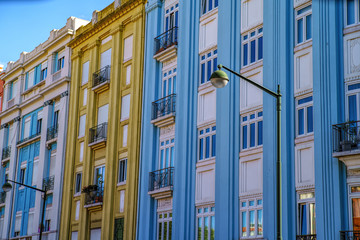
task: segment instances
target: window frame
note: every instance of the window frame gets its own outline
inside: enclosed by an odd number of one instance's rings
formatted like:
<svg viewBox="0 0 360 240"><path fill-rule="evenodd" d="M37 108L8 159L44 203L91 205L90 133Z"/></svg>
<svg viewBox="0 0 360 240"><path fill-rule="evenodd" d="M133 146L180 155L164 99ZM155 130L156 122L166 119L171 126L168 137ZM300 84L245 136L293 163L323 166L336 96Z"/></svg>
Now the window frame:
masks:
<svg viewBox="0 0 360 240"><path fill-rule="evenodd" d="M264 41L263 34L263 25L261 25L257 27L247 31L241 34L241 66L242 68L247 67L260 61L263 60L263 53L264 55L263 46L264 46L263 39ZM251 62L251 44L254 40L255 42L255 61ZM245 58L245 52L244 48L247 43L247 60L246 65L244 60ZM259 52L260 46L259 42L260 37L262 39L261 46L261 58L259 58ZM252 36L253 32L255 34Z"/></svg>
<svg viewBox="0 0 360 240"><path fill-rule="evenodd" d="M200 16L202 16L213 11L218 8L219 2L218 0L203 0L199 3L201 4L200 7ZM211 1L211 7L213 8L209 9L209 3L210 3ZM205 7L204 5L205 2Z"/></svg>
<svg viewBox="0 0 360 240"><path fill-rule="evenodd" d="M171 137L160 139L159 146L159 163L158 161L159 170L167 168L172 167L174 166L175 152L175 136L171 136ZM167 163L166 154L166 150L169 149L169 158ZM162 160L162 150L164 154L163 157L164 157ZM173 149L173 153L172 151Z"/></svg>
<svg viewBox="0 0 360 240"><path fill-rule="evenodd" d="M165 32L173 28L178 26L178 19L179 7L179 3L178 1L168 6L164 11L164 32ZM167 27L167 18L169 18L168 23L169 24ZM174 24L171 24L172 23ZM172 25L174 26L171 26Z"/></svg>
<svg viewBox="0 0 360 240"><path fill-rule="evenodd" d="M216 157L216 124L212 124L198 129L198 142L197 161L200 162L209 160L217 158ZM206 138L209 137L209 157L206 157ZM215 143L213 143L213 138L214 136L215 140ZM213 151L213 144L214 144L215 149ZM201 148L203 152L201 156ZM209 132L205 132L208 130L209 128Z"/></svg>
<svg viewBox="0 0 360 240"><path fill-rule="evenodd" d="M74 188L75 190L74 191L75 195L80 194L81 194L82 188L82 172L77 172L75 175L75 188ZM80 178L80 180L78 183L78 178Z"/></svg>
<svg viewBox="0 0 360 240"><path fill-rule="evenodd" d="M176 94L176 89L177 71L177 66L175 66L173 67L162 71L162 79L161 90L162 98L164 98L173 94ZM169 83L171 83L171 88L170 90L169 88ZM170 91L169 93L169 89Z"/></svg>
<svg viewBox="0 0 360 240"><path fill-rule="evenodd" d="M294 26L295 32L295 46L306 43L312 41L313 33L313 27L312 21L313 23L312 14L312 4L311 2L309 3L296 8L294 13L295 19L294 24L296 25ZM303 22L302 42L298 42L298 22L301 18L303 21ZM307 27L307 16L308 16L311 15L311 37L308 39L306 39ZM310 9L300 14L297 12L303 10L308 7L310 7Z"/></svg>
<svg viewBox="0 0 360 240"><path fill-rule="evenodd" d="M157 224L156 228L157 232L156 231L157 239L159 239L164 240L163 236L164 230L163 232L164 227L164 223L167 223L167 233L166 237L167 237L165 240L169 239L170 234L169 236L170 222L171 224L171 230L172 228L172 214L173 214L171 210L170 211L166 211L160 212L157 213ZM162 228L161 235L160 237L159 235L160 223L161 225L161 230ZM167 218L163 217L160 218L160 214L162 216L166 215L164 214L167 214ZM172 229L171 232L172 234ZM170 238L172 238L171 236Z"/></svg>
<svg viewBox="0 0 360 240"><path fill-rule="evenodd" d="M240 115L240 147L241 151L244 151L252 149L263 146L264 139L263 138L263 134L262 134L261 145L259 142L259 127L260 129L259 123L261 122L262 133L263 133L263 127L264 129L263 122L263 110L261 109L259 110ZM254 146L250 146L251 144L251 124L255 124L254 140L255 144ZM244 149L244 136L243 138L244 132L244 128L242 128L246 126L246 146ZM254 118L251 118L252 115L255 115Z"/></svg>
<svg viewBox="0 0 360 240"><path fill-rule="evenodd" d="M355 103L356 101L356 121L360 120L360 81L355 81L357 82L346 83L345 86L345 108L346 114L345 112L346 120L346 121L350 121L349 102L349 97L352 96L356 96ZM349 90L350 87L354 87L353 89Z"/></svg>
<svg viewBox="0 0 360 240"><path fill-rule="evenodd" d="M344 26L345 28L354 26L360 24L360 1L358 0L354 0L354 23L350 24L348 24L348 0L345 0L343 4L344 4Z"/></svg>
<svg viewBox="0 0 360 240"><path fill-rule="evenodd" d="M199 68L199 86L207 83L210 82L210 78L212 73L217 70L217 66L218 50L216 46L215 48L208 50L199 54L199 63L200 61ZM208 70L209 64L210 61L210 67L211 67L210 71ZM203 71L202 66L204 63L204 69ZM211 75L209 76L208 77L208 72ZM204 77L203 75L204 73Z"/></svg>
<svg viewBox="0 0 360 240"><path fill-rule="evenodd" d="M301 225L300 216L300 212L299 210L300 206L306 204L304 205L309 206L313 203L316 211L315 198L315 194L314 190L310 190L312 191L302 191L297 193L297 235L303 235L301 232L300 227L301 229L300 223ZM307 216L307 228L309 231L310 227L310 215L309 211L311 210L307 210L306 214ZM304 195L305 194L312 194L314 195L310 198L307 198L301 199L300 195ZM315 219L315 233L307 232L306 235L312 234L316 234L316 217ZM316 216L316 214L314 215Z"/></svg>
<svg viewBox="0 0 360 240"><path fill-rule="evenodd" d="M311 94L312 95L307 95L295 98L295 121L296 133L296 137L302 137L312 135L314 134L314 110L313 105L314 107L313 100L313 95ZM302 134L300 134L299 129L299 110L300 110L302 109L304 110L303 123L303 129L304 133ZM308 108L311 107L312 107L312 117L313 115L312 122L312 131L310 132L308 132ZM301 104L298 103L300 102L298 101L303 100L311 97L311 101L306 102Z"/></svg>
<svg viewBox="0 0 360 240"><path fill-rule="evenodd" d="M240 239L256 238L263 237L263 232L264 234L263 227L264 223L263 200L262 196L260 197L255 197L244 199L240 199L239 202L239 213L240 211L239 218L239 231ZM255 235L251 236L250 235L250 212L254 211L252 212L254 212L255 230ZM246 236L243 236L242 225L243 225L243 221L242 217L244 211L245 212L246 222ZM259 211L261 211L262 217L261 227L262 229L262 234L258 234L259 232L259 219L258 221L259 216L258 215ZM254 206L250 206L250 202L254 201ZM245 202L245 207L241 204ZM259 205L259 201L261 202Z"/></svg>
<svg viewBox="0 0 360 240"><path fill-rule="evenodd" d="M127 161L128 159L126 158L122 158L124 159L119 159L118 172L118 176L117 181L118 185L121 185L126 184L127 176ZM123 168L122 166L123 172L119 171L121 170L122 163L123 164Z"/></svg>
<svg viewBox="0 0 360 240"><path fill-rule="evenodd" d="M209 228L208 233L207 239L212 240L216 239L215 238L211 238L211 234L212 228L211 224L213 218L214 222L216 221L215 214L215 205L213 204L214 205L209 205L197 207L196 210L196 222L195 239L199 239L204 240L205 238L205 218L207 217L209 222L208 223ZM202 228L201 229L201 235L199 238L199 220L200 218ZM214 227L214 234L216 230L216 227ZM205 209L208 209L208 212L205 212Z"/></svg>
<svg viewBox="0 0 360 240"><path fill-rule="evenodd" d="M57 63L56 68L57 66L56 72L57 72L64 68L64 62L65 56L60 57L58 60L57 58Z"/></svg>

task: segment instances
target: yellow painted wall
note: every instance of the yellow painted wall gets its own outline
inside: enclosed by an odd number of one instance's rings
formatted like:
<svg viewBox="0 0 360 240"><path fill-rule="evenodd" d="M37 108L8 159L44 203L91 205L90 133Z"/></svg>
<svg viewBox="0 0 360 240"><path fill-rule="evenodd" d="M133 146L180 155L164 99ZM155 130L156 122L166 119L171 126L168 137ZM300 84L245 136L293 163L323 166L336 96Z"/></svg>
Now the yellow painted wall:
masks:
<svg viewBox="0 0 360 240"><path fill-rule="evenodd" d="M123 217L125 226L124 239L135 239L136 227L136 210L137 204L140 140L143 67L144 41L144 32L145 0L128 0L123 2L119 8L114 9L113 3L98 13L98 21L94 26L91 22L77 31L75 39L69 45L72 49L72 74L70 94L70 102L66 159L65 166L64 189L62 209L60 239L71 239L71 231L78 231L78 240L88 240L90 236L90 228L96 228L101 227L102 240L113 239L115 218ZM84 208L85 194L74 196L75 184L75 177L77 172L82 172L82 187L93 184L94 172L94 167L105 164L104 196L102 207ZM89 136L89 128L96 126L97 122L97 108L105 104L109 104L107 138L106 145L95 150L88 146ZM111 47L111 74L109 88L104 90L100 93L92 90L92 74L98 70L100 65L100 54ZM131 93L130 118L124 121L120 121L121 105L121 97ZM123 158L127 158L127 177L126 184L118 186L117 182L119 166L119 160ZM133 34L133 44L132 59L125 62L123 58L124 39ZM90 61L88 83L81 87L82 65L85 61ZM85 136L79 139L79 119L82 114L86 114ZM123 131L123 126L128 124L128 138L126 147L122 147ZM120 190L125 190L125 199L124 212L120 213ZM131 64L131 84L125 85L126 67ZM76 201L80 201L80 209L79 220L75 220ZM83 162L79 160L81 142L84 142L84 153ZM87 97L86 106L83 106L83 96L85 87L87 90ZM101 42L111 36L111 40L103 44Z"/></svg>

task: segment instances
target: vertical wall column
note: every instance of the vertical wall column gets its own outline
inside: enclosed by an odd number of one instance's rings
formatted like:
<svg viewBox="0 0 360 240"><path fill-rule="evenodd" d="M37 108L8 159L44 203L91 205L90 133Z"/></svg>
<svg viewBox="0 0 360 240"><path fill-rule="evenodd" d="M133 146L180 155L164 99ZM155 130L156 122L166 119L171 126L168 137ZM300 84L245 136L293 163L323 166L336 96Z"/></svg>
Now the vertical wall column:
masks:
<svg viewBox="0 0 360 240"><path fill-rule="evenodd" d="M101 231L102 239L112 239L114 232L114 211L113 207L116 182L118 151L118 145L119 127L120 123L119 119L120 113L120 104L118 104L119 100L118 96L121 96L120 90L121 84L121 64L122 40L123 26L119 26L111 31L112 39L112 50L113 52L111 61L111 65L114 66L111 70L111 82L109 102L109 112L107 136L106 156L104 194L104 200L102 212L102 220Z"/></svg>
<svg viewBox="0 0 360 240"><path fill-rule="evenodd" d="M314 96L314 136L315 182L316 210L316 224L317 238L320 239L332 240L339 239L339 234L347 211L346 206L342 201L344 195L340 194L341 188L340 180L345 181L344 173L346 174L338 159L332 158L332 141L331 126L341 121L343 97L343 75L342 71L343 49L342 25L343 13L343 1L322 0L324 1L313 1L313 42Z"/></svg>

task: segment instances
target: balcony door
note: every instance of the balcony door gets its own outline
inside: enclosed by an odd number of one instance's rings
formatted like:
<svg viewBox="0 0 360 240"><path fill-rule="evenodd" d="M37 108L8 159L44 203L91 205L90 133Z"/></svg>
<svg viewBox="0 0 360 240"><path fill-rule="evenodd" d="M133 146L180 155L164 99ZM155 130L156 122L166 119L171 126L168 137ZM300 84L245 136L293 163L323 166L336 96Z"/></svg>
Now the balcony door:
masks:
<svg viewBox="0 0 360 240"><path fill-rule="evenodd" d="M175 94L176 92L176 73L177 69L175 68L169 70L163 71L162 86L162 98L163 98L172 94Z"/></svg>
<svg viewBox="0 0 360 240"><path fill-rule="evenodd" d="M178 4L174 5L176 6L172 6L166 9L165 12L165 32L173 28L174 27L178 26Z"/></svg>
<svg viewBox="0 0 360 240"><path fill-rule="evenodd" d="M352 228L353 231L360 231L360 185L355 185L357 186L350 186L350 195L349 193L350 198L350 202L349 207L351 207L350 212Z"/></svg>
<svg viewBox="0 0 360 240"><path fill-rule="evenodd" d="M104 166L96 167L95 169L94 180L94 184L98 186L100 189L104 189L104 185L105 171L105 166L103 165Z"/></svg>
<svg viewBox="0 0 360 240"><path fill-rule="evenodd" d="M97 125L101 125L101 124L109 122L108 121L108 107L109 105L107 104L105 105L104 105L98 108L98 114Z"/></svg>
<svg viewBox="0 0 360 240"><path fill-rule="evenodd" d="M172 138L160 142L160 154L159 165L159 169L163 169L171 167L175 166L174 165L174 142L174 138Z"/></svg>

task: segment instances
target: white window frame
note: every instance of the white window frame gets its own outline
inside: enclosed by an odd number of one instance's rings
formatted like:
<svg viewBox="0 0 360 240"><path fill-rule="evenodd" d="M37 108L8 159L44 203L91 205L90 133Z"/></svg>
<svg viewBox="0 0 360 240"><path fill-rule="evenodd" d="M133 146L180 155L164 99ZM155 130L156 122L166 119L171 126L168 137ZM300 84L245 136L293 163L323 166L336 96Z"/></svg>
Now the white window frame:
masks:
<svg viewBox="0 0 360 240"><path fill-rule="evenodd" d="M118 185L121 185L126 184L127 176L127 158L123 158L125 159L120 159L119 162L118 173L118 177L117 181ZM123 162L124 164L124 176L122 176L124 180L122 181L120 181L121 174L120 169L120 167Z"/></svg>
<svg viewBox="0 0 360 240"><path fill-rule="evenodd" d="M213 124L198 129L198 154L197 156L198 162L204 161L217 158L216 157L216 126L217 125ZM210 146L209 151L209 156L210 157L206 158L206 138L209 137L210 137L210 141L209 146ZM215 156L212 156L212 144L213 146L212 140L212 136L215 135ZM201 138L203 141L203 157L204 158L200 159L200 144ZM210 128L210 131L208 132L205 131L208 129ZM202 130L204 132L201 134Z"/></svg>
<svg viewBox="0 0 360 240"><path fill-rule="evenodd" d="M208 63L210 60L211 64L211 69L210 73L212 73L217 70L218 60L217 62L218 54L218 50L216 46L215 48L214 48L202 53L200 53L199 60L200 58L199 73L199 86L205 84L210 81L210 76L207 75L208 71ZM202 84L202 64L205 64L204 77L204 81ZM216 63L214 63L214 59L216 59ZM207 56L210 54L211 54L211 56Z"/></svg>
<svg viewBox="0 0 360 240"><path fill-rule="evenodd" d="M24 119L24 126L23 131L24 131L23 135L23 139L28 138L30 135L31 137L31 116L28 116L28 117ZM26 124L29 124L28 134L26 135L25 136L26 132L25 130L26 128Z"/></svg>
<svg viewBox="0 0 360 240"><path fill-rule="evenodd" d="M240 117L241 121L240 130L240 149L243 151L256 148L262 146L264 141L264 136L263 136L261 145L259 142L258 136L259 128L259 122L263 121L263 111L261 108L260 110L243 114ZM254 142L255 140L255 146L252 147L250 146L251 134L250 128L251 124L255 124L255 137ZM247 147L243 149L243 127L247 125L247 137L246 135L247 143ZM254 114L256 116L252 119L249 118ZM244 121L245 116L247 120ZM264 130L264 125L263 127L263 132Z"/></svg>
<svg viewBox="0 0 360 240"><path fill-rule="evenodd" d="M309 3L296 8L295 11L294 16L295 14L295 23L294 21L295 27L295 45L298 45L303 44L307 42L312 41L313 33L313 29L311 25L311 37L310 39L306 39L306 17L310 15L312 15L312 4L311 2ZM298 20L301 20L299 19L303 19L303 41L300 43L298 43ZM296 12L310 6L311 6L310 10L308 10L305 12L298 15ZM313 24L313 19L311 19L311 20Z"/></svg>
<svg viewBox="0 0 360 240"><path fill-rule="evenodd" d="M173 27L170 27L170 23L171 19L170 17L173 13L174 20L173 18L174 24L173 28L174 27L176 27L175 22L175 17L176 11L179 11L179 4L177 0L176 2L166 7L164 13L165 11L164 18L164 31L166 31L166 18L169 17L169 30ZM173 8L172 10L170 9Z"/></svg>
<svg viewBox="0 0 360 240"><path fill-rule="evenodd" d="M300 205L304 205L305 204L308 206L310 206L310 204L315 204L315 194L314 190L310 190L312 191L302 191L297 193L297 235L301 235L300 232L300 222L299 217L300 219L300 214L299 209ZM310 227L310 218L308 210L307 212L307 228L309 231ZM309 197L310 198L299 199L301 198L300 196L303 195L309 195ZM312 233L308 232L307 235ZM315 226L316 226L316 222L315 221ZM310 196L311 194L312 196L311 198ZM316 211L316 207L315 205L315 209ZM313 233L313 234L317 234L315 233L317 232ZM315 232L316 230L316 228L315 227Z"/></svg>
<svg viewBox="0 0 360 240"><path fill-rule="evenodd" d="M262 60L263 60L264 48L264 43L263 41L262 51L263 51L261 60L260 58L259 60L259 38L263 37L262 38L264 42L263 33L263 25L261 25L252 30L242 33L241 36L242 43L241 44L241 65L242 67L246 67L254 64ZM251 63L251 42L255 40L255 61ZM247 59L247 63L248 64L244 65L244 45L247 44L248 46ZM254 36L251 36L252 33L254 33Z"/></svg>
<svg viewBox="0 0 360 240"><path fill-rule="evenodd" d="M307 108L309 107L313 107L313 100L299 105L298 102L298 101L306 98L311 97L313 98L313 95L305 95L307 96L303 96L295 98L296 109L295 112L295 119L296 135L297 137L301 137L311 135L315 134L314 133L314 107L313 110L313 131L311 132L307 132L308 127L307 120ZM300 135L299 132L299 123L298 118L299 113L297 112L301 109L304 109L304 120L303 118L304 124L304 133Z"/></svg>
<svg viewBox="0 0 360 240"><path fill-rule="evenodd" d="M354 26L358 24L360 24L360 2L359 0L355 0L354 3L354 9L355 13L354 18L355 16L355 22L352 24L347 24L347 1L349 0L345 0L344 3L344 24L345 28L348 27Z"/></svg>
<svg viewBox="0 0 360 240"><path fill-rule="evenodd" d="M162 79L161 93L163 98L171 95L172 94L176 94L176 88L177 68L176 66L165 70L164 68L162 75L163 76ZM170 80L172 84L171 89L169 94L169 82ZM166 87L165 96L164 93L164 84L166 81Z"/></svg>
<svg viewBox="0 0 360 240"><path fill-rule="evenodd" d="M262 212L262 233L263 233L264 218L263 205L263 201L262 197L252 197L254 198L240 199L240 222L239 220L240 225L239 230L240 228L239 236L240 234L240 239L256 238L263 237L263 234L259 234L258 233L258 211L261 210ZM250 212L254 210L255 226L255 235L251 236L250 235ZM246 214L246 236L243 236L242 227L242 223L243 219L242 218L242 213L245 212ZM250 207L250 202L251 202L254 201L254 205ZM242 203L244 202L246 203L244 207L243 207ZM261 205L260 203L261 200Z"/></svg>
<svg viewBox="0 0 360 240"><path fill-rule="evenodd" d="M158 162L159 169L163 169L171 167L173 167L174 161L172 164L171 159L171 150L173 147L174 151L174 156L173 156L175 159L175 138L174 136L170 136L172 137L160 139L159 150L159 164ZM169 161L167 164L166 161L166 149L169 149ZM164 160L163 164L165 165L161 165L161 151L165 152L164 153Z"/></svg>
<svg viewBox="0 0 360 240"><path fill-rule="evenodd" d="M215 238L211 239L211 220L213 216L215 221L215 205L206 205L208 206L204 206L198 207L196 209L196 222L195 239L199 239L203 240L205 239L204 232L205 221L205 217L208 217L208 235L206 239L213 240ZM201 219L201 226L202 224L201 232L201 236L198 236L199 224L199 219ZM207 212L205 212L205 209L207 209ZM214 231L216 230L215 228Z"/></svg>
<svg viewBox="0 0 360 240"><path fill-rule="evenodd" d="M167 239L162 238L163 236L164 230L164 223L167 223L167 234L169 234L169 229L170 221L172 226L172 211L167 211L165 212L158 212L157 215L157 239L166 240L170 239L171 237L169 239L169 235L167 235ZM159 236L159 226L161 222L161 228L162 228L161 232L162 236ZM164 217L165 215L166 213L166 218ZM159 217L162 216L161 218Z"/></svg>
<svg viewBox="0 0 360 240"><path fill-rule="evenodd" d="M348 87L353 85L360 84L360 81L355 81L357 82L353 82L345 84L345 111L346 121L349 121L349 100L349 96L356 95L356 99L357 107L356 112L357 118L359 121L360 117L360 88L355 89L353 90L349 90Z"/></svg>
<svg viewBox="0 0 360 240"><path fill-rule="evenodd" d="M214 11L216 9L218 9L219 1L220 0L217 0L217 1L218 5L216 6L215 7L215 2L216 0L201 0L200 13L201 16ZM212 9L210 10L208 10L209 5L209 1L213 2L212 3ZM204 12L203 8L205 7L206 10ZM205 3L206 6L204 6L204 5L204 1Z"/></svg>

